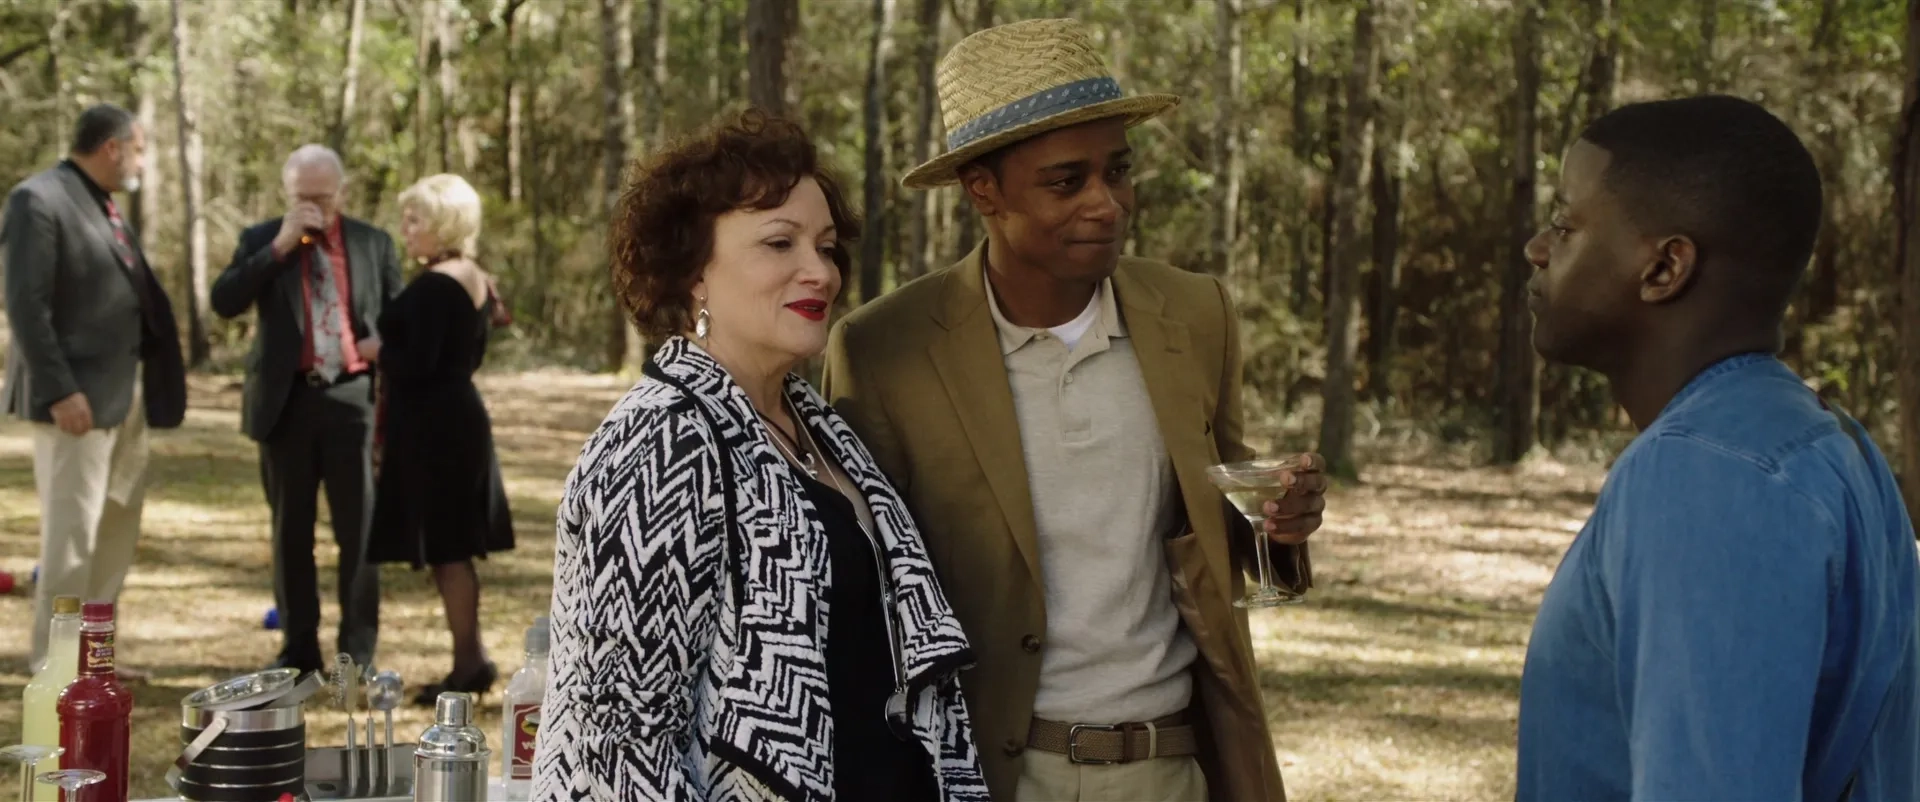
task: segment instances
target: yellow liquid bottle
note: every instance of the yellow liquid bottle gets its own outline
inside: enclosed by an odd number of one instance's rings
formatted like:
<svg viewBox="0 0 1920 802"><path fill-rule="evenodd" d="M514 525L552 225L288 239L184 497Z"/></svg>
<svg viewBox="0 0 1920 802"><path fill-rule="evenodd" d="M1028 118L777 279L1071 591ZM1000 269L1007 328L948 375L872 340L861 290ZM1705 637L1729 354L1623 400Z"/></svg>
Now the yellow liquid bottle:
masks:
<svg viewBox="0 0 1920 802"><path fill-rule="evenodd" d="M81 619L81 604L78 596L59 596L54 599L54 611L51 622L46 663L33 677L23 692L23 742L31 745L60 746L59 720L56 708L61 692L77 677ZM33 802L53 802L59 798L60 788L37 782L34 787ZM37 766L42 772L58 769L58 759Z"/></svg>

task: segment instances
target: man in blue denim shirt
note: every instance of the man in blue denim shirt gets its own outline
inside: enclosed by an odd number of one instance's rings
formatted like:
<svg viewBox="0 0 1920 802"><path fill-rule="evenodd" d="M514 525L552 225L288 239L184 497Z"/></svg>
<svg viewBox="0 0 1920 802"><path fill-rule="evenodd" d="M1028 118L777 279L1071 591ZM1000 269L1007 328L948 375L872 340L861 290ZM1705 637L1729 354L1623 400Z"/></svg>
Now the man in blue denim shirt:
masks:
<svg viewBox="0 0 1920 802"><path fill-rule="evenodd" d="M1886 459L1849 420L1844 424L1776 358L1784 309L1812 249L1820 219L1821 181L1810 156L1787 127L1758 106L1730 97L1700 97L1625 106L1595 122L1567 152L1560 184L1565 205L1525 252L1538 271L1531 284L1535 348L1548 359L1599 370L1641 433L1614 465L1589 522L1570 547L1544 596L1530 644L1521 688L1517 796L1523 800L1837 800L1920 800L1920 722L1916 718L1916 575L1920 570L1913 530Z"/></svg>

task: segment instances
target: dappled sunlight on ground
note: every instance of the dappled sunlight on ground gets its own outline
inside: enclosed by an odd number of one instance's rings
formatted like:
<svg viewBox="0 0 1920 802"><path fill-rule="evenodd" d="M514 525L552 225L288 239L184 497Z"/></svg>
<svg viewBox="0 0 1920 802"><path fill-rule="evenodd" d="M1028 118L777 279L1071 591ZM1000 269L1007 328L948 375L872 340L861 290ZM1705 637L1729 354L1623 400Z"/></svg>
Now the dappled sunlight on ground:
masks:
<svg viewBox="0 0 1920 802"><path fill-rule="evenodd" d="M132 686L136 695L134 796L162 796L164 769L178 751L178 702L192 690L263 666L277 654L280 633L263 629L263 617L273 605L268 517L259 479L256 446L238 432L239 379L195 376L191 385L191 411L183 428L153 436L154 455L142 543L120 604L119 653L126 662L154 674L152 682ZM482 388L497 423L498 448L513 509L518 548L480 564L485 645L504 673L479 722L492 735L499 728L498 695L508 673L519 667L524 628L546 610L550 587L554 504L584 437L627 386L606 377L534 373L482 377ZM382 644L377 663L400 672L411 690L441 677L449 667L450 638L429 576L390 565L383 570ZM0 569L26 576L38 559L38 514L31 469L32 442L27 426L9 418L0 424ZM0 743L17 741L31 598L17 594L0 598ZM336 555L323 502L316 555L319 566L323 644L331 644L338 617L334 599ZM311 744L344 744L344 715L312 705L307 712ZM396 714L396 731L403 740L431 723L431 710L404 708Z"/></svg>
<svg viewBox="0 0 1920 802"><path fill-rule="evenodd" d="M1250 614L1276 742L1290 798L1324 800L1477 800L1511 798L1518 683L1535 605L1562 552L1584 518L1600 478L1599 470L1546 464L1519 470L1437 468L1388 464L1364 469L1361 483L1331 490L1326 524L1314 538L1315 588L1306 604Z"/></svg>
<svg viewBox="0 0 1920 802"><path fill-rule="evenodd" d="M1307 604L1251 614L1275 740L1293 800L1475 800L1511 798L1513 731L1520 664L1535 602L1598 489L1599 470L1546 462L1515 471L1380 463L1365 469L1362 483L1333 488L1326 526L1314 539L1316 588ZM120 652L125 661L154 674L152 682L135 685L135 798L164 794L163 771L178 752L177 702L196 688L265 665L278 649L278 633L262 629L262 617L272 605L271 552L255 446L238 432L239 379L223 376L192 379L192 408L183 429L156 434L144 537L121 606ZM484 640L503 677L484 701L480 725L497 738L504 674L518 667L523 630L549 603L554 505L584 438L630 384L620 379L560 372L481 376L513 508L518 548L482 563ZM427 575L391 565L384 570L380 667L399 670L411 690L446 673L450 646L437 596ZM28 428L10 418L0 425L0 569L25 575L37 560L38 536ZM19 594L0 598L0 744L17 740L30 600ZM335 556L323 503L318 541L324 644L333 639ZM344 744L344 715L314 704L307 709L311 744ZM396 731L404 741L429 725L431 710L404 708L396 714Z"/></svg>

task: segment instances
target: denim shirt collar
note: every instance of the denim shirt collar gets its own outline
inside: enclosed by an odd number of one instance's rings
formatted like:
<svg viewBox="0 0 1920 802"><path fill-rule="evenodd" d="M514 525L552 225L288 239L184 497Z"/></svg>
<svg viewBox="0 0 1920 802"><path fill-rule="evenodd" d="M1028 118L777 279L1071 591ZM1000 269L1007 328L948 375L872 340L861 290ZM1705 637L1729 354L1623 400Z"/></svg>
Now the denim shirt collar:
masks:
<svg viewBox="0 0 1920 802"><path fill-rule="evenodd" d="M1771 352L1751 351L1733 355L1712 363L1698 373L1682 387L1656 417L1655 421L1667 416L1668 412L1680 408L1685 401L1700 393L1720 379L1755 365L1777 361Z"/></svg>

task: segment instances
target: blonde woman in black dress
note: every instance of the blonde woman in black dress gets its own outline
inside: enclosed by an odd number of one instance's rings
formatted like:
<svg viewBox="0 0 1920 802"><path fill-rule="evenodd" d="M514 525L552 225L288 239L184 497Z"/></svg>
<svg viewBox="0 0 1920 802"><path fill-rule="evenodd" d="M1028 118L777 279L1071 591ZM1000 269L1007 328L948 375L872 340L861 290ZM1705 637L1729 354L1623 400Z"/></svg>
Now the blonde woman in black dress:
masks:
<svg viewBox="0 0 1920 802"><path fill-rule="evenodd" d="M471 376L481 366L498 303L489 274L472 260L481 217L478 193L460 177L443 174L425 178L401 194L402 234L408 257L424 268L378 319L379 338L363 348L380 366L386 390L380 464L370 548L373 561L407 563L417 569L430 566L444 605L454 645L453 668L443 681L427 685L413 701L430 706L441 691L485 692L498 678L497 668L487 657L479 632L479 580L473 559L514 547L511 519L493 443L489 414Z"/></svg>

